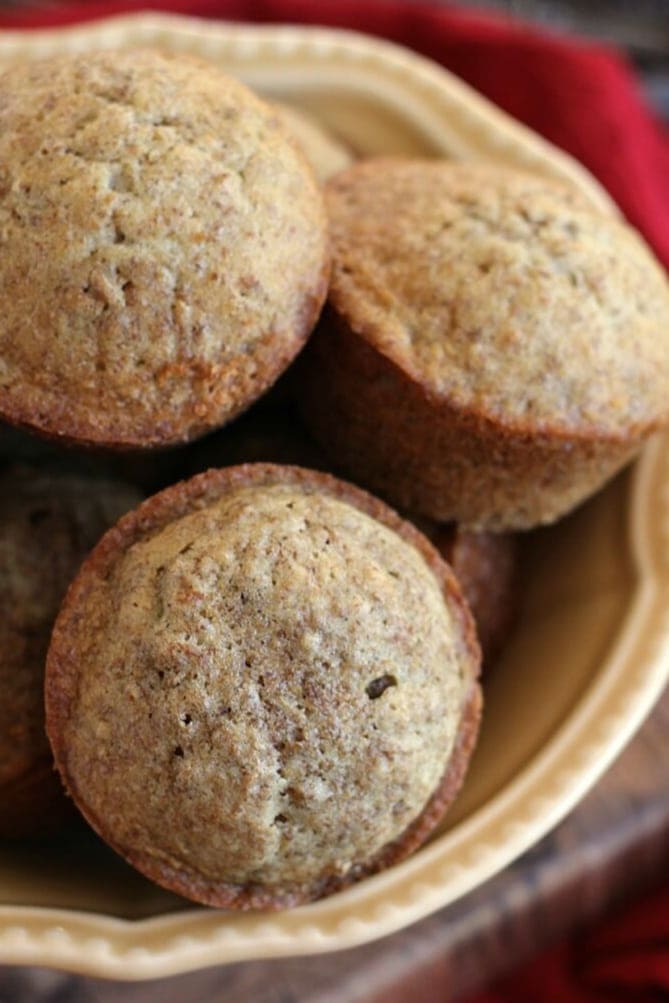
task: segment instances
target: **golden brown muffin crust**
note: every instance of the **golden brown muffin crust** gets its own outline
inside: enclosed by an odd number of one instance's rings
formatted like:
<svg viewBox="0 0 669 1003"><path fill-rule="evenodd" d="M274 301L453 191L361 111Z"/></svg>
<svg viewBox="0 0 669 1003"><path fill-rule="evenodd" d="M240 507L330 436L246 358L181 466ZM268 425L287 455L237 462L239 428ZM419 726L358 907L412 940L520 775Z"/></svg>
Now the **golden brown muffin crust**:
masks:
<svg viewBox="0 0 669 1003"><path fill-rule="evenodd" d="M341 470L402 509L440 522L455 521L472 529L496 532L528 528L556 520L597 490L637 453L651 433L666 423L669 413L669 288L662 270L638 236L618 221L584 206L579 195L547 179L520 174L495 165L390 159L363 162L334 177L327 187L334 246L334 268L329 304L299 368L301 382L294 381L307 427Z"/></svg>
<svg viewBox="0 0 669 1003"><path fill-rule="evenodd" d="M328 308L300 366L299 395L306 426L338 468L402 509L441 522L456 521L469 529L496 532L523 529L556 520L598 488L638 452L648 435L631 437L564 436L548 432L519 434L491 420L464 412L434 397L383 354L362 338Z"/></svg>
<svg viewBox="0 0 669 1003"><path fill-rule="evenodd" d="M594 212L578 193L549 180L490 165L386 159L363 162L331 179L326 189L332 228L334 263L330 302L371 344L423 386L429 395L509 428L560 433L627 435L667 414L669 290L664 273L636 232L614 218Z"/></svg>
<svg viewBox="0 0 669 1003"><path fill-rule="evenodd" d="M12 66L0 75L0 251L0 295L5 305L0 330L0 411L7 419L50 435L110 446L141 446L186 440L227 421L267 389L298 352L317 317L325 293L328 270L327 234L321 194L308 166L274 111L217 68L188 56L147 51L89 53Z"/></svg>
<svg viewBox="0 0 669 1003"><path fill-rule="evenodd" d="M451 574L421 535L364 493L324 475L292 468L257 465L210 472L153 498L106 536L70 591L53 637L47 687L50 738L64 779L86 816L108 841L155 880L214 905L274 907L322 895L407 852L421 841L459 785L478 724L479 699L474 682L477 658L472 626Z"/></svg>

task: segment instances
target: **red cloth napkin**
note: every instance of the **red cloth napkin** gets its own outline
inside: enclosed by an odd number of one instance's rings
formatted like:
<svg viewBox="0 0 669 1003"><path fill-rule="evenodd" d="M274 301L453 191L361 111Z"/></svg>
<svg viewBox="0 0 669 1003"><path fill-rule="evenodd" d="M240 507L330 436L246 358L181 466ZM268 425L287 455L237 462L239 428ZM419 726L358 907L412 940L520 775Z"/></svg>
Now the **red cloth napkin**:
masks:
<svg viewBox="0 0 669 1003"><path fill-rule="evenodd" d="M490 990L469 999L465 1003L660 1003L669 999L669 888L664 888L646 897L585 935L544 954Z"/></svg>
<svg viewBox="0 0 669 1003"><path fill-rule="evenodd" d="M354 28L405 44L445 65L511 113L581 160L603 182L630 220L643 232L661 259L669 266L669 136L645 106L635 78L622 56L600 46L549 35L517 21L445 6L437 7L391 0L156 0L96 0L37 8L4 10L0 16L0 27L39 27L61 25L131 10L159 9L199 16L251 21L296 22Z"/></svg>
<svg viewBox="0 0 669 1003"><path fill-rule="evenodd" d="M133 10L158 9L204 17L263 22L296 22L353 28L405 44L445 65L512 114L581 160L606 186L630 220L644 235L669 267L669 136L645 105L633 74L622 56L600 46L548 35L527 25L497 16L390 0L167 0L113 0L107 4L95 0L39 8L2 10L0 28L57 26ZM668 887L585 938L552 951L492 991L477 996L471 1003L653 1003L669 999L669 891Z"/></svg>

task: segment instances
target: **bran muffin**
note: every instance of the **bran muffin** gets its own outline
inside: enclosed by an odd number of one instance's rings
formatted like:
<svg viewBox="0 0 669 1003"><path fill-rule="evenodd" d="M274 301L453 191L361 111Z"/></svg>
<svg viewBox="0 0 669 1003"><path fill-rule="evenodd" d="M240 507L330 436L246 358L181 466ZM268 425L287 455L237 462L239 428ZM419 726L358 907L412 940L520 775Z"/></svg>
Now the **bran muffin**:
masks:
<svg viewBox="0 0 669 1003"><path fill-rule="evenodd" d="M0 415L7 421L57 439L112 448L139 448L187 441L230 420L266 390L295 357L313 327L325 295L329 270L327 230L321 191L311 169L274 110L216 67L186 55L136 50L67 55L9 66L0 75L0 248L0 293L4 306L0 330Z"/></svg>
<svg viewBox="0 0 669 1003"><path fill-rule="evenodd" d="M459 787L475 738L479 716L478 653L471 617L449 568L421 534L370 495L326 475L297 468L258 464L207 472L151 498L104 537L73 583L57 621L48 658L46 692L48 729L58 768L72 796L93 827L133 865L160 884L200 902L223 907L276 909L321 897L401 859L428 836Z"/></svg>
<svg viewBox="0 0 669 1003"><path fill-rule="evenodd" d="M334 269L327 311L303 366L300 393L307 424L342 469L401 508L433 518L498 531L554 521L596 489L635 454L651 432L666 422L669 406L669 289L664 273L638 235L617 219L594 212L579 194L552 181L491 165L385 159L359 163L331 180L326 187L334 248Z"/></svg>
<svg viewBox="0 0 669 1003"><path fill-rule="evenodd" d="M58 826L68 808L53 763L44 725L43 683L45 662L51 629L63 596L80 563L107 528L139 501L139 494L121 483L14 468L0 475L0 837L36 835Z"/></svg>

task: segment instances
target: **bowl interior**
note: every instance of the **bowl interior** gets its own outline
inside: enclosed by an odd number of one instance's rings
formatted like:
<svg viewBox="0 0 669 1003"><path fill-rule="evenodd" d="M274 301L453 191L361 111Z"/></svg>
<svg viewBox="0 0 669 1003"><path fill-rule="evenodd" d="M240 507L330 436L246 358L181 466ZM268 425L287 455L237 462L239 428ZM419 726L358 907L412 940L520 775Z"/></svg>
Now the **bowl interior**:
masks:
<svg viewBox="0 0 669 1003"><path fill-rule="evenodd" d="M625 474L558 526L525 535L521 543L522 593L520 619L504 656L485 681L486 706L480 741L463 792L442 826L442 834L467 821L499 791L512 783L571 713L596 680L635 591L638 577L628 542L630 478ZM411 98L344 66L315 69L303 64L267 65L264 61L220 58L221 63L272 98L289 101L310 111L361 155L397 153L431 156L467 155L467 143L455 122L451 131L446 123L436 132L433 120L423 114L419 90ZM21 845L0 842L0 904L81 909L113 917L137 919L194 907L148 883L112 853L84 825L47 844ZM193 48L187 36L176 35L163 38L163 44ZM4 58L17 58L15 53L4 52ZM495 143L491 140L489 154L494 155Z"/></svg>

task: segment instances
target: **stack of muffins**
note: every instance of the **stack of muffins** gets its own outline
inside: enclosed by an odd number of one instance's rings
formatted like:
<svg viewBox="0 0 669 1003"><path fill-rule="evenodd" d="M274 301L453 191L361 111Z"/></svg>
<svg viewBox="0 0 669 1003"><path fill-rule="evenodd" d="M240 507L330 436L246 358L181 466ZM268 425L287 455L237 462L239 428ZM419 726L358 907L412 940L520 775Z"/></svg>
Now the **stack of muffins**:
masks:
<svg viewBox="0 0 669 1003"><path fill-rule="evenodd" d="M149 51L79 54L12 67L3 73L0 114L2 319L0 328L0 460L5 467L0 498L0 748L0 836L35 836L66 818L71 802L105 841L150 879L196 901L222 907L276 909L323 897L404 858L433 833L463 781L479 728L481 650L488 665L505 642L515 607L513 532L556 520L599 488L669 419L669 292L663 272L635 232L559 184L489 165L387 158L354 163L350 151L289 109L270 107L215 67L185 56Z"/></svg>

